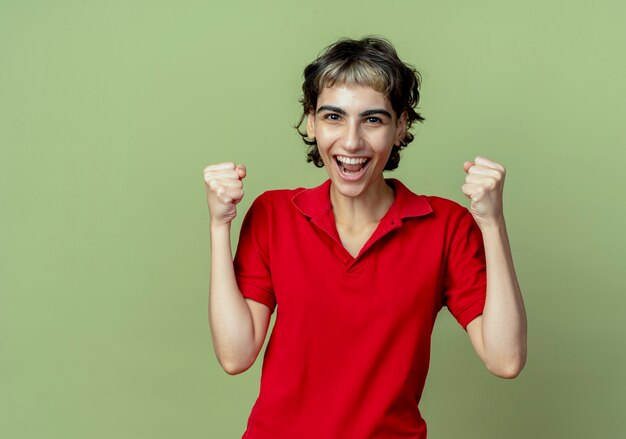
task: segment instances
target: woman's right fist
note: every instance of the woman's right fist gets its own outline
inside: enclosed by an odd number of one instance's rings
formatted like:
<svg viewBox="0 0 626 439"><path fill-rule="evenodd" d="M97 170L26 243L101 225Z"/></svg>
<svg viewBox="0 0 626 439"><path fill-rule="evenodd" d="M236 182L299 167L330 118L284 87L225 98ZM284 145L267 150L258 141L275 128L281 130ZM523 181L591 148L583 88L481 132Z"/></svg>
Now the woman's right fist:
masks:
<svg viewBox="0 0 626 439"><path fill-rule="evenodd" d="M208 166L204 169L204 175L205 187L211 223L215 225L228 224L236 217L236 206L244 196L242 179L246 176L246 169L244 165L231 162L222 163Z"/></svg>

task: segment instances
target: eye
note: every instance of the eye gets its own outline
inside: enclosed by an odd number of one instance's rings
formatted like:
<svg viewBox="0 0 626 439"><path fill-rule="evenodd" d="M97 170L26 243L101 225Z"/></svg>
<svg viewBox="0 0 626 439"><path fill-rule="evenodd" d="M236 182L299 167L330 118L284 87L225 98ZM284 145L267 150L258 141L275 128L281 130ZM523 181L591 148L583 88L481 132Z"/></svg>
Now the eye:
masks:
<svg viewBox="0 0 626 439"><path fill-rule="evenodd" d="M340 119L340 115L339 115L335 113L329 113L325 115L324 114L323 118L329 120L333 121L337 121Z"/></svg>
<svg viewBox="0 0 626 439"><path fill-rule="evenodd" d="M367 118L367 122L370 123L375 123L373 124L381 123L382 121L380 118L372 116L371 116Z"/></svg>

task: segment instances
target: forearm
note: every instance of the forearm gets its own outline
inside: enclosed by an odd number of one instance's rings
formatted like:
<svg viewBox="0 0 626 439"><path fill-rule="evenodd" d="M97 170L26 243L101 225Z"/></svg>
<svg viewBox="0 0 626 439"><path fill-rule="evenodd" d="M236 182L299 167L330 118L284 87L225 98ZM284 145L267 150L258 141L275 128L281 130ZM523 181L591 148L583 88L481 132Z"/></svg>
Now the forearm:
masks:
<svg viewBox="0 0 626 439"><path fill-rule="evenodd" d="M521 292L515 272L505 221L503 217L487 226L482 226L482 234L485 248L487 271L487 288L486 301L483 313L482 328L484 355L484 360L488 368L493 371L506 376L516 376L525 364L527 348L527 323L525 309Z"/></svg>
<svg viewBox="0 0 626 439"><path fill-rule="evenodd" d="M211 260L209 298L209 320L214 349L219 362L226 371L232 374L241 372L249 367L255 360L254 326L250 310L238 287L235 276L230 243L230 224L216 226L211 224Z"/></svg>

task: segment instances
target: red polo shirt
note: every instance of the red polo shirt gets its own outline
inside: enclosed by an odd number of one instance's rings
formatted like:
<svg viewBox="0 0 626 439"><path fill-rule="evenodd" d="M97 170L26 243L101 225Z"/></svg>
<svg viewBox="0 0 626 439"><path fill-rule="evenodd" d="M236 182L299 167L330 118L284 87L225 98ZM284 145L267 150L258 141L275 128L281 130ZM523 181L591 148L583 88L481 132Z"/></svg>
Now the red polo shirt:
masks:
<svg viewBox="0 0 626 439"><path fill-rule="evenodd" d="M418 408L429 365L431 331L438 311L446 305L463 328L483 311L486 291L486 271L482 235L469 211L455 202L440 197L415 195L396 179L388 179L395 192L394 202L356 259L342 246L336 227L329 195L330 179L317 188L268 191L254 201L243 222L235 262L237 282L243 295L278 311L264 358L259 396L251 412L243 439L321 439L426 438L426 426Z"/></svg>

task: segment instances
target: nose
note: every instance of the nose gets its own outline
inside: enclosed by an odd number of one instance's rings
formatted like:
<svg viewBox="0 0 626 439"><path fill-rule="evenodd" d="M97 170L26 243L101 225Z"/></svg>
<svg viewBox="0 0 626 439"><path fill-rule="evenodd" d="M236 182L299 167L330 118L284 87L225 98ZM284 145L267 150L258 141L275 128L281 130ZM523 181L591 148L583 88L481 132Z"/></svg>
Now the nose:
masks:
<svg viewBox="0 0 626 439"><path fill-rule="evenodd" d="M344 148L349 152L355 151L361 148L363 143L363 138L360 124L355 121L351 121L345 125L346 132L344 134Z"/></svg>

